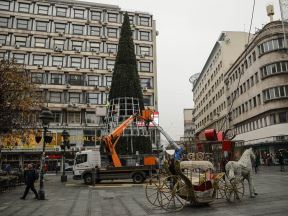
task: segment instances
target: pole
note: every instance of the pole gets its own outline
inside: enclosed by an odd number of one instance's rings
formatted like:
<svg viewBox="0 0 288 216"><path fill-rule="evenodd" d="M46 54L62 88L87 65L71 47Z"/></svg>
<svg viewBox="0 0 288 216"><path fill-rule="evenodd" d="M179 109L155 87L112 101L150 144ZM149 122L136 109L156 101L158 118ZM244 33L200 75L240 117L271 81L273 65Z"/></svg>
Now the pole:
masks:
<svg viewBox="0 0 288 216"><path fill-rule="evenodd" d="M44 173L45 157L45 150L46 140L47 128L48 127L44 126L43 139L43 146L41 162L41 166L40 181L40 188L38 192L39 198L41 200L45 200L44 182Z"/></svg>
<svg viewBox="0 0 288 216"><path fill-rule="evenodd" d="M283 1L279 0L279 4L280 8L281 16L282 27L284 40L284 48L286 51L287 47L287 40L286 35L285 28L284 24L285 26L285 20L286 22L283 6L285 6L285 3L288 1L281 2Z"/></svg>
<svg viewBox="0 0 288 216"><path fill-rule="evenodd" d="M67 177L65 171L65 157L66 143L65 142L67 141L63 141L64 143L64 148L62 157L63 159L63 163L62 168L63 166L62 170L63 169L62 171L61 182L67 182Z"/></svg>

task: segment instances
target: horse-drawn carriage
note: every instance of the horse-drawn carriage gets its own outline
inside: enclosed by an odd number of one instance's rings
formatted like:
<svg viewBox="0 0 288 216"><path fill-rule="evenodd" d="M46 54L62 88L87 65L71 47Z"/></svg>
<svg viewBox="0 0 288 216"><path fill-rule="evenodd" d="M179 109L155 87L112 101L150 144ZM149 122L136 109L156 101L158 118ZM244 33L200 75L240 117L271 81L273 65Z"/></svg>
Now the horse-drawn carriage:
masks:
<svg viewBox="0 0 288 216"><path fill-rule="evenodd" d="M227 174L224 172L215 173L213 164L209 161L179 161L171 159L164 163L165 174L159 175L157 181L150 180L146 187L146 198L153 206L160 207L165 210L170 211L174 211L181 210L187 203L199 205L211 203L217 198L225 198L229 201L232 202L236 200L241 200L244 195L244 185L243 181L245 177L251 179L250 172L245 174L246 171L243 166L242 170L234 170L229 168ZM244 152L242 157L250 161L250 152L253 153L252 150L246 153ZM244 165L243 160L241 166ZM235 167L238 169L240 165ZM250 197L251 195L251 188L250 190ZM229 164L233 167L234 165ZM252 192L254 193L254 188Z"/></svg>

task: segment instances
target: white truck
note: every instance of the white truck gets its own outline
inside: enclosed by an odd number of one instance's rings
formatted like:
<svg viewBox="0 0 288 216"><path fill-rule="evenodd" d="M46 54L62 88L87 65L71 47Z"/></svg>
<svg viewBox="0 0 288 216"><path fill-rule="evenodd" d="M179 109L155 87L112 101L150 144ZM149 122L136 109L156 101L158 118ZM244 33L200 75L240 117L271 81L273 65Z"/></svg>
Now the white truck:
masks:
<svg viewBox="0 0 288 216"><path fill-rule="evenodd" d="M78 180L83 179L86 184L93 184L93 177L95 178L95 182L98 183L103 180L126 179L132 179L134 183L138 184L143 182L151 174L156 172L156 166L151 165L133 166L126 166L116 167L112 166L104 167L101 166L101 155L99 149L92 150L88 150L79 152L76 153L75 161L74 159L73 174L74 174L73 179Z"/></svg>

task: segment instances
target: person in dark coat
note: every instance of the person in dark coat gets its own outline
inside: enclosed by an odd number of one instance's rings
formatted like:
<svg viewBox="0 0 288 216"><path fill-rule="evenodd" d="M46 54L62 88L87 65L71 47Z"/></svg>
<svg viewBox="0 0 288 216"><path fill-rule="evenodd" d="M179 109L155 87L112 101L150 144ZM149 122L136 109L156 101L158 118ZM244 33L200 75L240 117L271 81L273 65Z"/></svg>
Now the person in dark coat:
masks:
<svg viewBox="0 0 288 216"><path fill-rule="evenodd" d="M260 156L259 152L256 152L255 165L255 173L257 173L259 169L260 161Z"/></svg>
<svg viewBox="0 0 288 216"><path fill-rule="evenodd" d="M35 199L38 199L38 194L36 190L35 189L34 184L37 179L38 179L38 175L36 170L34 169L32 164L28 164L28 169L24 171L24 179L26 186L23 196L20 198L24 200L26 197L30 189L34 192L35 196Z"/></svg>

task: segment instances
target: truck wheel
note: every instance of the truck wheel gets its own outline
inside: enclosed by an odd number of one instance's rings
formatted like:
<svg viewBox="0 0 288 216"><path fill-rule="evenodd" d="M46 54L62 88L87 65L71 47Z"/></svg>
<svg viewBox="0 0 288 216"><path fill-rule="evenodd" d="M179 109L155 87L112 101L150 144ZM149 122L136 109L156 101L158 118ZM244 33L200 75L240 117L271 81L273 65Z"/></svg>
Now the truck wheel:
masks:
<svg viewBox="0 0 288 216"><path fill-rule="evenodd" d="M135 173L132 178L134 183L138 184L143 183L145 179L141 173Z"/></svg>
<svg viewBox="0 0 288 216"><path fill-rule="evenodd" d="M85 184L92 184L92 174L86 174L83 176Z"/></svg>

